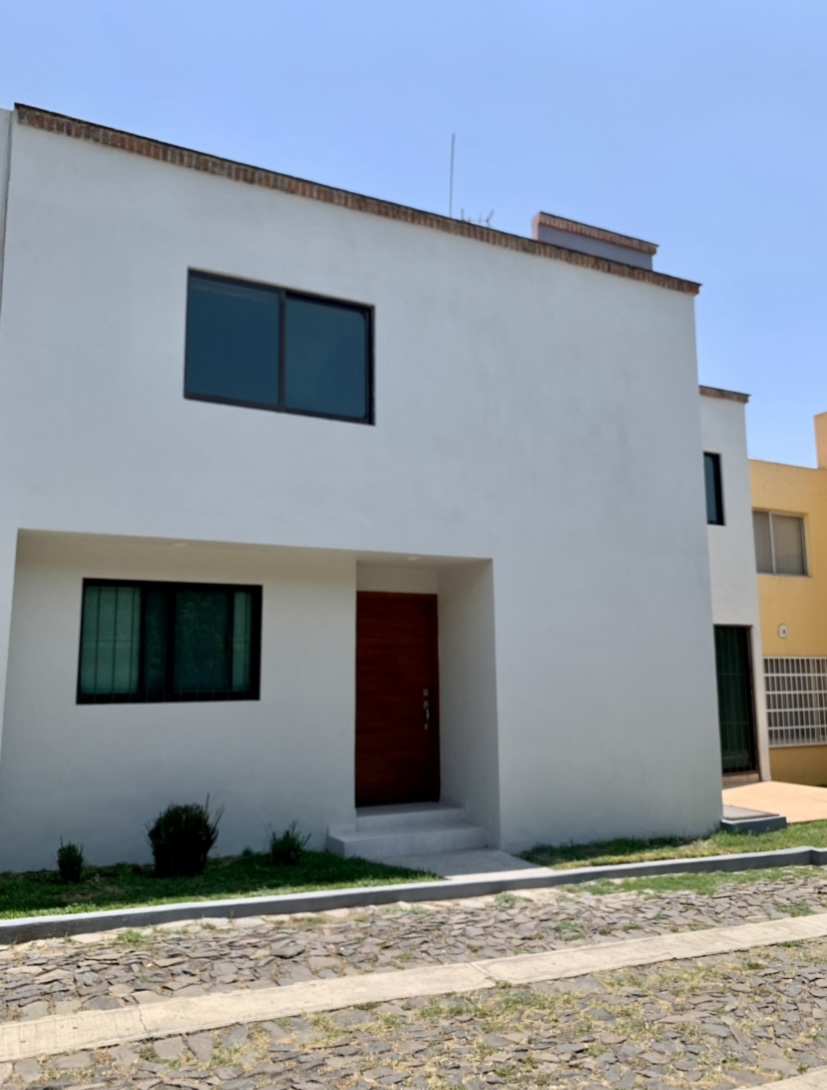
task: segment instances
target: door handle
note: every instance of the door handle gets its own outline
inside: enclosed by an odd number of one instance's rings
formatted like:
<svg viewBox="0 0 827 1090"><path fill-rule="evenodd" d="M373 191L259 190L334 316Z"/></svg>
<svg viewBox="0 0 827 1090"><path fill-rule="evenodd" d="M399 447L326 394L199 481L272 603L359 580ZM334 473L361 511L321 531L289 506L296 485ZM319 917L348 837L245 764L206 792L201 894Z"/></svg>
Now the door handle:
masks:
<svg viewBox="0 0 827 1090"><path fill-rule="evenodd" d="M430 713L429 701L427 699L423 701L424 723L424 728L426 731L429 730Z"/></svg>

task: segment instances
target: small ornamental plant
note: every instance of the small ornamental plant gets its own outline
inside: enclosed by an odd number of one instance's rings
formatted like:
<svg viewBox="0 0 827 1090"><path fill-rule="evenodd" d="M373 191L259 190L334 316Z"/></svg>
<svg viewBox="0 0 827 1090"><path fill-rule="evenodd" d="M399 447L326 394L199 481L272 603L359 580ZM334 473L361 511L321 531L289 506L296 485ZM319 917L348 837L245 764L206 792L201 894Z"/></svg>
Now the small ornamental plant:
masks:
<svg viewBox="0 0 827 1090"><path fill-rule="evenodd" d="M299 834L297 822L295 820L281 833L272 833L270 838L269 855L272 864L278 866L295 866L300 863L305 853L306 846L310 839L310 834Z"/></svg>
<svg viewBox="0 0 827 1090"><path fill-rule="evenodd" d="M211 815L208 796L204 804L173 804L163 811L147 829L147 834L152 850L156 877L164 878L194 877L203 874L206 868L207 858L218 837L218 827L223 811L223 806Z"/></svg>
<svg viewBox="0 0 827 1090"><path fill-rule="evenodd" d="M60 881L66 883L77 883L81 881L85 861L83 851L81 847L71 842L65 844L61 838L60 846L57 852L56 858Z"/></svg>

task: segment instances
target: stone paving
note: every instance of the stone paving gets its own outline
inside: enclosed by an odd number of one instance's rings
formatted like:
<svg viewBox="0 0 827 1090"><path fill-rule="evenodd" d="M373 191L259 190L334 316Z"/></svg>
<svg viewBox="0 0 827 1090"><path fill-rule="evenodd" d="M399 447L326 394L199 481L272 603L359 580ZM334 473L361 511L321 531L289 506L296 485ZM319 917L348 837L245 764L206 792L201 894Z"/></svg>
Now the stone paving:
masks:
<svg viewBox="0 0 827 1090"><path fill-rule="evenodd" d="M677 1087L720 1090L763 1083L827 1064L827 941L817 940L586 977L525 988L503 988L464 997L413 1000L272 1023L234 1027L220 1032L168 1038L145 1046L121 1047L0 1066L0 1083L13 1087L111 1090L127 1086L140 1090L211 1087L221 1090L373 1090L378 1087L405 1090L476 1090L505 1085L524 1089L563 1087L579 1090Z"/></svg>
<svg viewBox="0 0 827 1090"><path fill-rule="evenodd" d="M310 979L540 952L564 947L827 911L827 880L807 869L786 871L781 879L725 882L716 894L623 892L599 896L584 890L553 890L420 905L335 910L320 916L253 918L167 925L144 932L120 932L32 942L0 949L0 1021L35 1019L82 1010L102 1010L171 998L289 984Z"/></svg>
<svg viewBox="0 0 827 1090"><path fill-rule="evenodd" d="M169 924L149 931L85 935L0 948L0 1020L39 1018L82 1010L105 1010L133 1003L149 1003L173 996L201 995L358 973L541 952L549 949L769 919L808 911L827 912L827 879L807 870L789 869L779 879L724 883L714 896L687 892L595 894L554 889L421 905L336 910L320 916L270 917Z"/></svg>

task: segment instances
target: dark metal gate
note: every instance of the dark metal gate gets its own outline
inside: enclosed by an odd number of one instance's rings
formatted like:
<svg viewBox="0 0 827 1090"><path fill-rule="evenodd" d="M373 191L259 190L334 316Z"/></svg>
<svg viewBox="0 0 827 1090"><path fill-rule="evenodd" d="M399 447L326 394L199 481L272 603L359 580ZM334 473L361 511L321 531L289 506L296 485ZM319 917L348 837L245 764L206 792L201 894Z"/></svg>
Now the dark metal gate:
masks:
<svg viewBox="0 0 827 1090"><path fill-rule="evenodd" d="M723 773L752 772L757 771L754 703L752 677L749 628L738 626L715 626L715 640L719 713Z"/></svg>

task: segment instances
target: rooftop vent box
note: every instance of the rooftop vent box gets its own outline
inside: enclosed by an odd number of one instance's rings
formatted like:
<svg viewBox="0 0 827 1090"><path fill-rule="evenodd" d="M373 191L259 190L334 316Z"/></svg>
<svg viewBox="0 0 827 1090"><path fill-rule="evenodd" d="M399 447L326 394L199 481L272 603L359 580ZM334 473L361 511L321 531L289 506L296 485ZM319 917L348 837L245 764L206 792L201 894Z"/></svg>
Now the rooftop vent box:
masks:
<svg viewBox="0 0 827 1090"><path fill-rule="evenodd" d="M567 249L625 264L651 270L653 257L657 251L657 245L649 242L543 212L539 212L532 222L532 237L539 242L552 244Z"/></svg>

